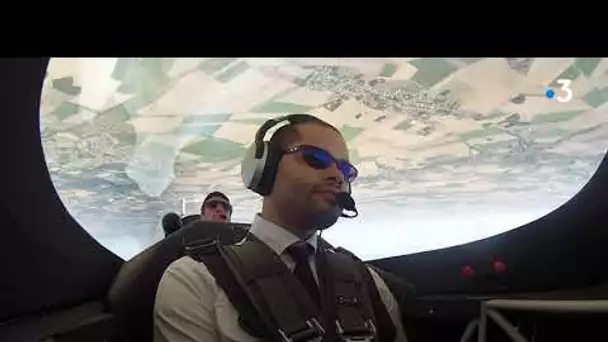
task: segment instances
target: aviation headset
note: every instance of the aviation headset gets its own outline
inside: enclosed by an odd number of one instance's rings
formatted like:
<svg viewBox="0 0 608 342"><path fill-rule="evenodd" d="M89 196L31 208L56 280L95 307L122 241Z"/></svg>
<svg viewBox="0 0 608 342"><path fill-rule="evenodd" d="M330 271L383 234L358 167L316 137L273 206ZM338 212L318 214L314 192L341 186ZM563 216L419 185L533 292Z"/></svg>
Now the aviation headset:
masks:
<svg viewBox="0 0 608 342"><path fill-rule="evenodd" d="M254 141L247 151L241 165L241 175L244 185L249 189L263 196L269 195L272 191L279 162L283 155L283 151L270 148L269 141L263 140L270 129L282 123L287 122L287 125L300 124L320 120L313 116L306 114L291 114L268 120L260 127L256 133Z"/></svg>

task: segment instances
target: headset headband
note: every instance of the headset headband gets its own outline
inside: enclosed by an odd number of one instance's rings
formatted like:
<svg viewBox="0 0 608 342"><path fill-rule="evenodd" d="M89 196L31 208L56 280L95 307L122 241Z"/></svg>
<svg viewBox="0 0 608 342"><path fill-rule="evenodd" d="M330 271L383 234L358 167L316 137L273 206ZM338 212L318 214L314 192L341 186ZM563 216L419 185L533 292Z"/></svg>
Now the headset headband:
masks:
<svg viewBox="0 0 608 342"><path fill-rule="evenodd" d="M294 124L303 123L315 120L318 118L308 114L291 114L287 115L271 119L267 121L260 127L256 133L255 138L255 158L258 159L262 158L264 151L264 139L268 131L277 125L287 120L289 124Z"/></svg>
<svg viewBox="0 0 608 342"><path fill-rule="evenodd" d="M265 141L265 137L270 129L283 122L287 121L289 125L311 122L320 119L308 114L290 114L271 119L262 124L255 135L254 141L247 151L245 156L241 164L241 176L246 187L263 196L267 195L271 193L278 164L283 152L270 147L269 141Z"/></svg>

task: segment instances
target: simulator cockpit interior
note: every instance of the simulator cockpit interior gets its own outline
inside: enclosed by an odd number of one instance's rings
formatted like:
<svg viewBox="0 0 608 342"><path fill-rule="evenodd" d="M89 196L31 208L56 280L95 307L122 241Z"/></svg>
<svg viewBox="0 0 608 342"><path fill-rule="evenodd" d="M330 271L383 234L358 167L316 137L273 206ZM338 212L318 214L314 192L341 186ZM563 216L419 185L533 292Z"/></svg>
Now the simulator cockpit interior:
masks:
<svg viewBox="0 0 608 342"><path fill-rule="evenodd" d="M32 58L0 60L0 97L4 114L0 241L0 341L13 342L149 342L174 341L166 335L160 340L155 305L157 289L169 265L213 244L223 256L250 239L268 192L254 182L268 181L265 166L292 152L313 170L335 169L348 196L327 200L342 209L356 209L357 215L343 215L319 236L316 272L333 269L324 251L343 251L371 270L373 278L356 278L362 290L380 281L393 296L400 314L389 335L374 305L369 335L349 335L349 327L338 319L305 320L319 335L288 333L279 316L259 324L276 325L278 333L254 338L230 294L246 334L230 340L307 341L511 341L600 340L608 338L603 325L608 316L608 161L608 58ZM302 117L332 128L346 147L346 158L306 143L276 158L268 139L283 125L297 125ZM324 292L325 277L315 276L323 294L319 307L341 317L343 308L364 305L341 296L337 311L324 306L340 285ZM249 157L266 162L249 166ZM245 282L228 262L238 282ZM326 332L334 320L337 332Z"/></svg>

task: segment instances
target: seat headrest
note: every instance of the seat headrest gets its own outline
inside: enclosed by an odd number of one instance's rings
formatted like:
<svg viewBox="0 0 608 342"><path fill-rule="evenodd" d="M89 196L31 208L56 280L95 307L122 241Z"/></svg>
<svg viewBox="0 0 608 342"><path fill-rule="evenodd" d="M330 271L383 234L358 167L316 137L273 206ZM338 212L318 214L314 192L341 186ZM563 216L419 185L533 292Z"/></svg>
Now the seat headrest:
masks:
<svg viewBox="0 0 608 342"><path fill-rule="evenodd" d="M163 229L166 237L167 236L179 230L182 226L182 220L178 214L173 212L172 212L163 216L161 223Z"/></svg>
<svg viewBox="0 0 608 342"><path fill-rule="evenodd" d="M163 229L166 237L180 229L181 227L200 219L200 215L196 214L180 217L176 212L170 212L163 216L161 223Z"/></svg>
<svg viewBox="0 0 608 342"><path fill-rule="evenodd" d="M249 228L250 224L204 221L195 220L145 250L124 264L116 278L108 294L108 303L118 322L124 329L128 329L131 336L136 340L146 341L151 340L152 328L153 308L158 284L166 268L174 261L184 256L184 244L189 241L212 238L217 239L223 244L231 244L242 237Z"/></svg>

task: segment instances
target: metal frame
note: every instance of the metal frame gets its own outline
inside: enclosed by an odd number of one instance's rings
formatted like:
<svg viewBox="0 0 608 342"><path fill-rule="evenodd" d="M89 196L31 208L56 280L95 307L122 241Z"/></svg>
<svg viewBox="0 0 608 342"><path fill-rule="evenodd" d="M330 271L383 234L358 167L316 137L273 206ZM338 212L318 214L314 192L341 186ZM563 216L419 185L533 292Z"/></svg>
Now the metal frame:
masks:
<svg viewBox="0 0 608 342"><path fill-rule="evenodd" d="M481 310L480 317L473 320L468 324L461 338L460 342L469 342L471 339L476 329L478 329L478 342L487 342L487 328L488 318L492 319L514 342L529 342L499 311L500 310L534 311L539 312L579 313L608 313L608 300L538 300L516 299L493 299L481 302Z"/></svg>

